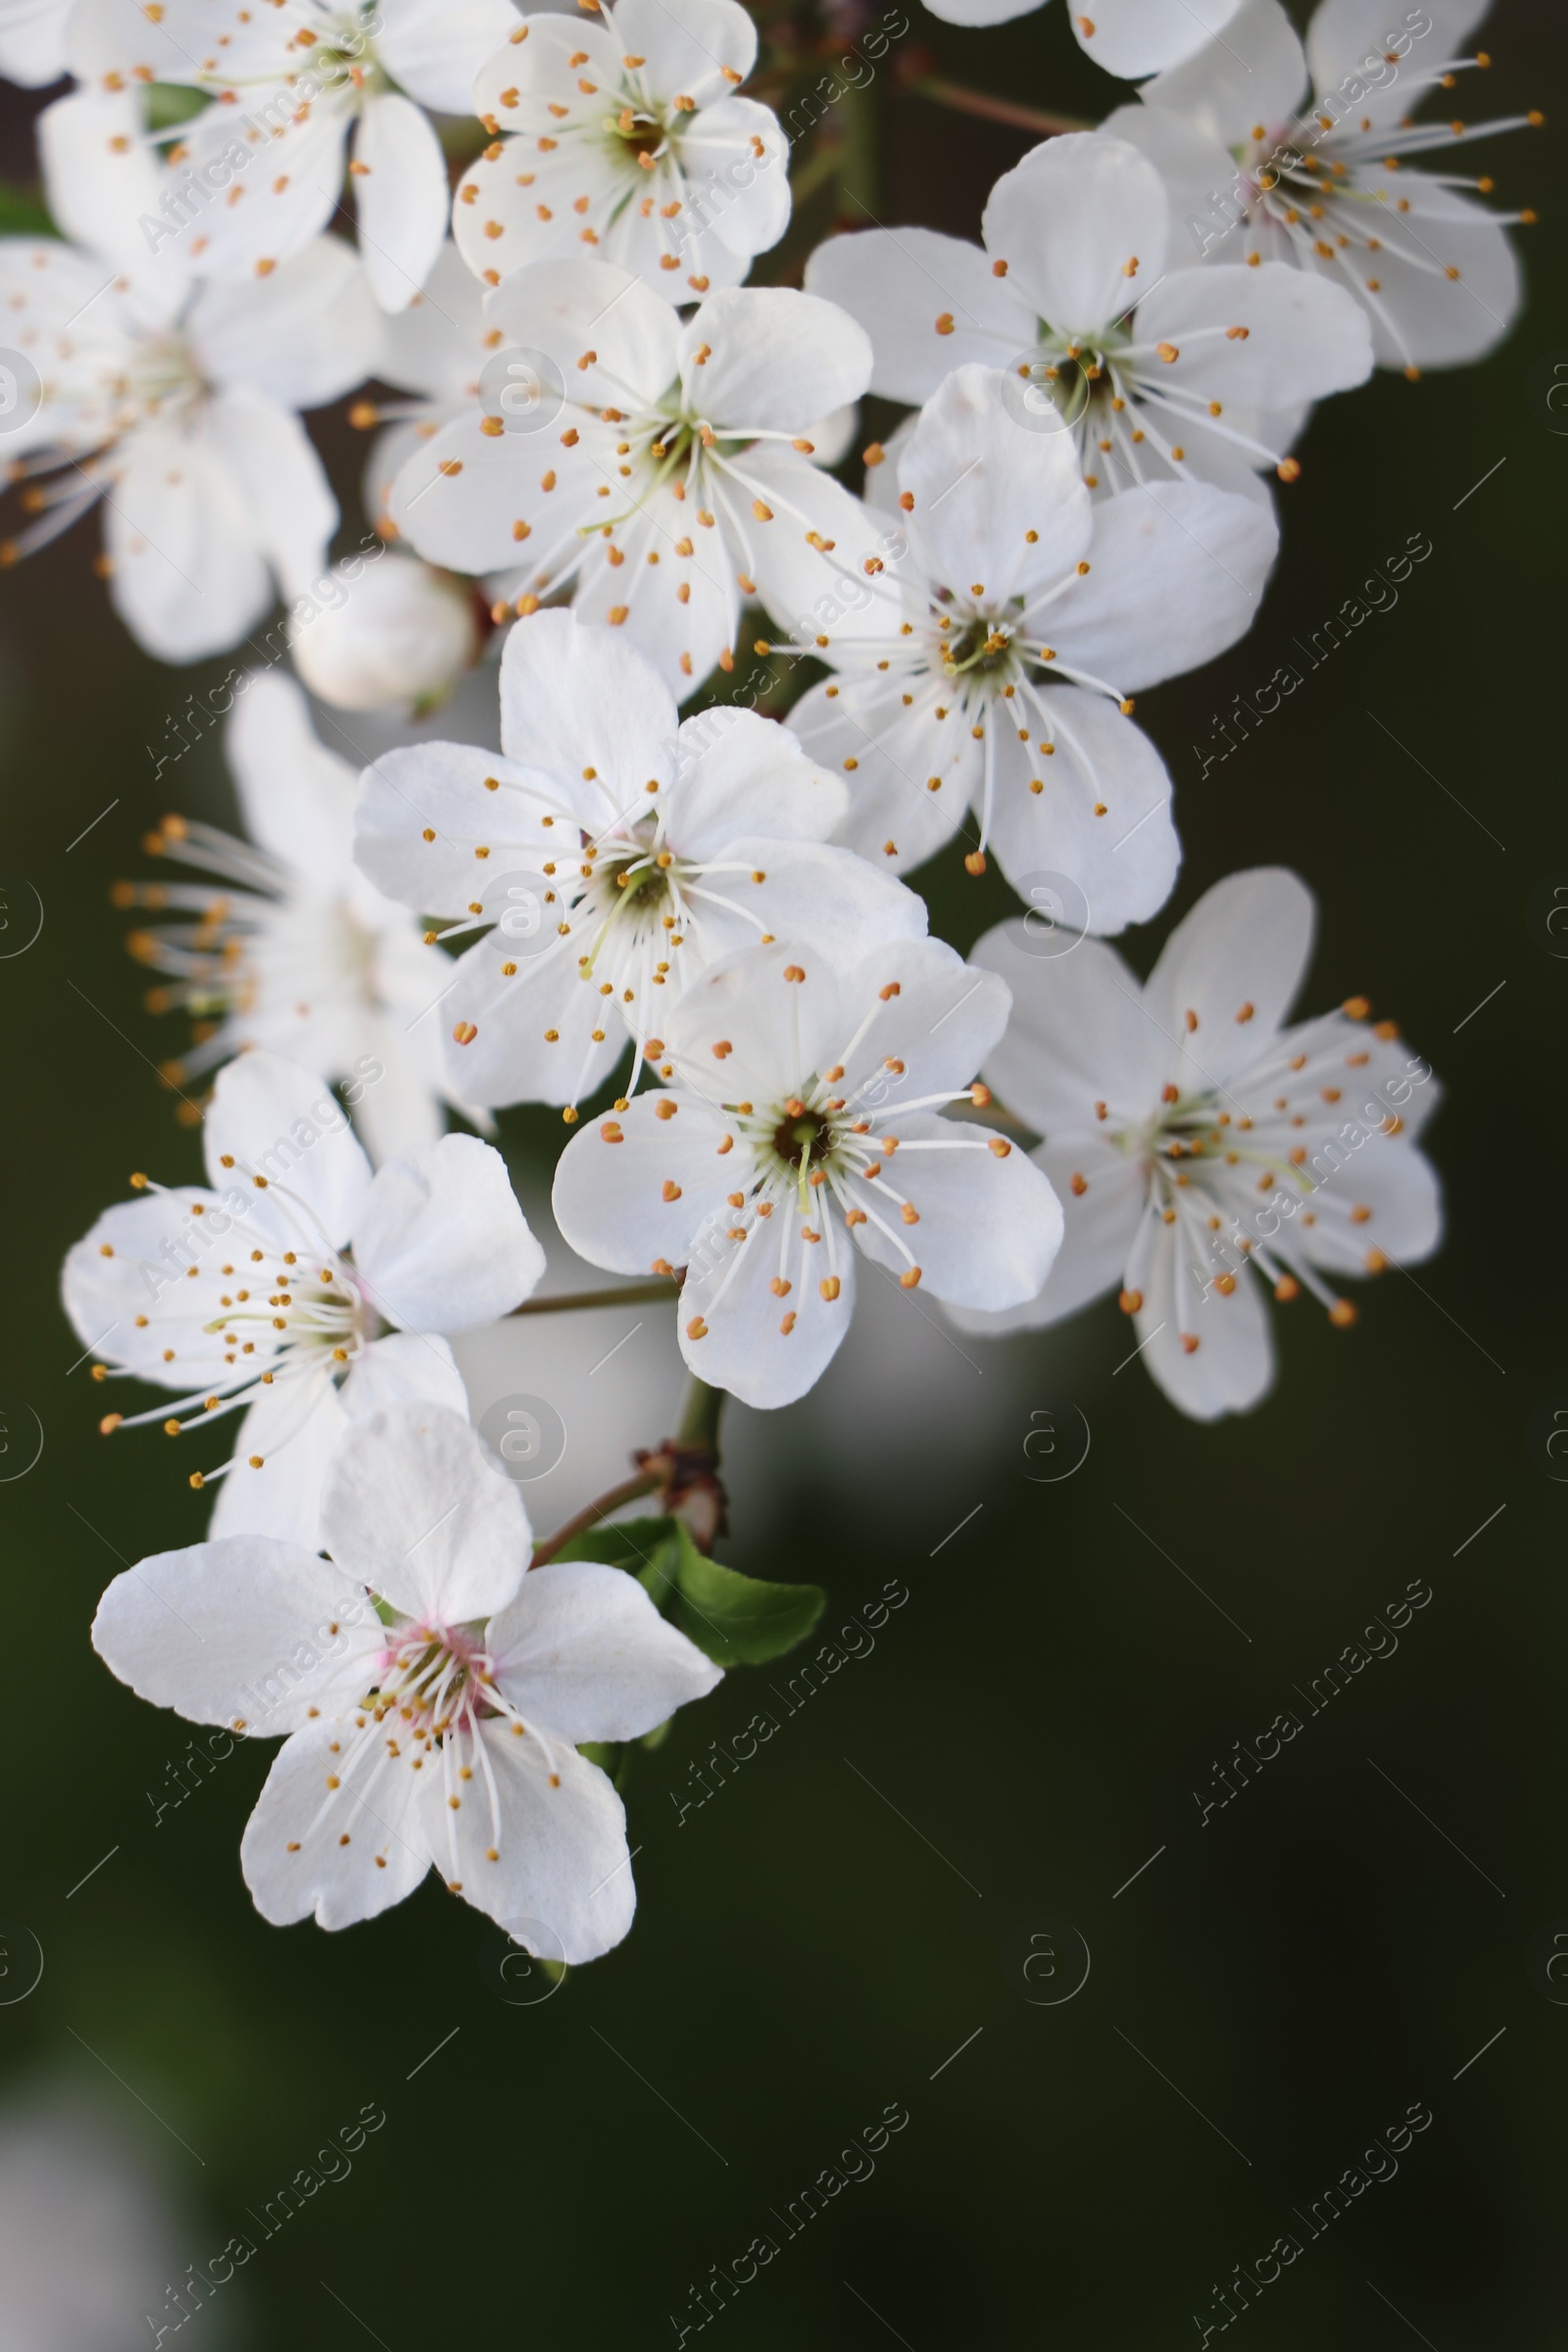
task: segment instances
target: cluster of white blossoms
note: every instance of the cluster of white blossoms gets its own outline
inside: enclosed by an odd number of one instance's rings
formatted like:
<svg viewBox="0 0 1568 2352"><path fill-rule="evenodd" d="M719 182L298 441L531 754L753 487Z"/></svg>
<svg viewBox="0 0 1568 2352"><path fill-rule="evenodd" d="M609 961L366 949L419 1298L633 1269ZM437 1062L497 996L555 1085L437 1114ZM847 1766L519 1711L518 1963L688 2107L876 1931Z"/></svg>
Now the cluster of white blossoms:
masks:
<svg viewBox="0 0 1568 2352"><path fill-rule="evenodd" d="M206 1183L136 1177L67 1257L64 1306L118 1408L100 1426L172 1436L208 1533L117 1578L92 1635L110 1668L158 1705L282 1744L243 1842L244 1875L265 1917L341 1927L407 1896L429 1869L544 1959L590 1960L626 1934L635 1901L619 1786L625 1745L810 1625L811 1588L761 1588L714 1562L718 1403L787 1407L828 1370L866 1281L928 1296L968 1334L1042 1330L1114 1292L1158 1388L1200 1421L1256 1406L1274 1372L1266 1291L1353 1324L1346 1284L1423 1259L1441 1241L1438 1181L1417 1141L1439 1095L1431 1067L1359 999L1298 1021L1314 910L1299 880L1266 865L1220 881L1171 929L1146 981L1107 941L1166 906L1182 861L1171 775L1134 698L1233 648L1255 621L1290 512L1316 492L1295 452L1318 401L1484 354L1520 307L1518 270L1491 183L1411 164L1537 116L1474 124L1415 111L1486 66L1475 0L1321 0L1302 46L1275 0L1101 0L1069 21L1085 53L1140 89L1100 127L1051 134L997 180L972 238L881 224L828 237L774 283L744 283L791 228L794 142L769 105L789 84L741 0L583 0L537 15L488 0L0 0L0 72L43 88L38 156L53 232L0 238L12 564L100 503L113 606L148 654L238 662L170 734L221 721L243 830L166 812L144 839L165 873L117 886L158 1009L194 1025L162 1073L204 1141ZM516 1489L473 1423L453 1339L580 1301L547 1291L495 1113L554 1104L568 1127L550 1200L564 1244L662 1312L693 1379L679 1436L641 1430L636 1475L535 1544ZM919 871L956 840L965 869L1022 905L964 956L931 934ZM301 414L344 399L371 444L358 549L332 564L341 507ZM1032 0L942 0L951 23L997 25ZM867 397L906 411L848 472Z"/></svg>

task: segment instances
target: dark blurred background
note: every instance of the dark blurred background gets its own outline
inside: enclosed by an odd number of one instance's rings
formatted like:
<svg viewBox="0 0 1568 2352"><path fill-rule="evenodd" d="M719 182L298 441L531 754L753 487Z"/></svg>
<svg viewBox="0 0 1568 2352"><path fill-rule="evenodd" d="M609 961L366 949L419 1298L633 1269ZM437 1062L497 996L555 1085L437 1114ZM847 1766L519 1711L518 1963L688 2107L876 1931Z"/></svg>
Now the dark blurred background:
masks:
<svg viewBox="0 0 1568 2352"><path fill-rule="evenodd" d="M1559 2254L1568 2020L1544 1962L1568 1918L1560 1701L1568 1614L1545 1428L1568 1396L1559 1152L1567 963L1545 918L1568 864L1563 809L1560 553L1568 450L1544 392L1568 349L1552 127L1482 150L1502 201L1541 209L1520 239L1530 306L1484 366L1373 384L1317 412L1281 508L1284 553L1255 632L1208 670L1141 699L1175 779L1186 863L1166 916L1122 944L1145 969L1171 920L1235 866L1282 860L1317 891L1322 920L1305 1010L1364 992L1437 1066L1446 1100L1426 1138L1447 1187L1448 1243L1432 1264L1362 1290L1353 1334L1300 1304L1276 1318L1282 1376L1259 1411L1210 1428L1181 1420L1126 1355L1128 1326L1109 1300L1054 1334L983 1347L880 1298L815 1396L773 1418L731 1410L732 1562L828 1587L831 1633L898 1579L909 1594L862 1653L793 1714L783 1667L737 1672L635 1767L627 1791L641 1908L627 1944L540 2003L504 2000L485 1921L431 1883L385 1920L339 1935L266 1927L241 1885L236 1846L268 1759L243 1748L159 1818L191 1730L115 1684L86 1642L97 1595L122 1562L196 1538L206 1511L155 1435L103 1448L89 1377L56 1300L59 1258L134 1167L188 1181L200 1155L151 1066L184 1041L147 1015L107 892L170 799L149 756L183 698L226 669L160 670L110 617L88 524L0 581L1 872L42 899L42 936L0 967L8 1459L40 1422L42 1458L0 1488L8 1640L0 2100L11 2119L87 2100L166 2212L143 2235L172 2282L243 2232L259 2250L197 2323L218 2343L417 2347L461 2328L594 2348L675 2342L704 2316L689 2294L766 2232L780 2251L709 2324L734 2346L1178 2346L1226 2319L1214 2296L1289 2231L1304 2250L1236 2324L1252 2349L1565 2345ZM1033 139L902 88L890 63L874 84L882 219L975 234L985 192ZM1017 102L1099 119L1127 94L1083 60L1058 3L980 35L909 12L933 71ZM662 1435L679 1386L671 1325L660 1325L607 1419L581 1369L620 1329L612 1314L530 1325L515 1364L607 1459ZM1258 683L1415 533L1433 555L1259 733L1200 782L1214 713ZM1482 32L1496 63L1468 107L1553 109L1568 48L1560 11L1501 0ZM93 2233L65 2191L2 2242L55 2312ZM1321 1715L1295 1697L1414 1578L1433 1598ZM255 2218L368 2103L387 2119L338 2179L265 2241ZM923 876L936 927L962 949L1010 906L999 875L968 881L954 855ZM1290 1707L1305 1730L1205 1827L1193 1791ZM1327 2230L1311 2205L1415 2104L1432 2123ZM893 2103L909 2121L805 2228L791 2202ZM692 1770L762 1706L781 1729L700 1808ZM227 822L232 807L216 736L177 768L177 806ZM542 1196L560 1126L516 1112L503 1138L529 1201ZM1074 1405L1093 1431L1088 1460L1063 1480L1025 1439ZM350 513L362 446L334 413L315 420ZM30 178L30 99L6 91L5 176ZM179 2317L155 2283L126 2315L127 2347ZM832 220L812 209L764 273L784 277Z"/></svg>

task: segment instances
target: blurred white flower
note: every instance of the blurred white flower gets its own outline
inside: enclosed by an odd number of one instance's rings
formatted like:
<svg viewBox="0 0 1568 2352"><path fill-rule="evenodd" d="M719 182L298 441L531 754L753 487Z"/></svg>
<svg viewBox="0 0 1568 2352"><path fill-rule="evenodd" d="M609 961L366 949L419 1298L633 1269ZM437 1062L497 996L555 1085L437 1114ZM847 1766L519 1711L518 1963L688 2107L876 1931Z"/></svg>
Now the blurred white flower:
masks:
<svg viewBox="0 0 1568 2352"><path fill-rule="evenodd" d="M507 408L508 386L488 409L472 406L416 450L400 472L389 504L396 529L427 561L468 573L497 573L524 616L550 597L571 593L580 618L621 627L679 695L692 693L718 662L729 667L743 602L787 593L791 614L802 565L825 587L835 576L816 526L844 493L811 463L811 425L861 395L871 367L865 332L832 304L791 289L737 289L711 295L686 323L641 281L607 262L543 262L513 273L487 298L484 311L502 345L519 346L516 415Z"/></svg>
<svg viewBox="0 0 1568 2352"><path fill-rule="evenodd" d="M651 1028L665 1027L675 1001L705 968L736 948L782 935L843 958L875 941L924 933L924 902L828 839L848 806L843 784L813 767L790 730L750 710L719 708L678 724L674 701L651 664L622 639L554 611L510 633L502 659L502 757L457 744L425 744L383 755L362 779L354 854L378 889L449 920L444 937L485 928L457 967L441 1013L450 1082L466 1099L493 1105L535 1100L574 1106L602 1084L635 1040L634 1089Z"/></svg>
<svg viewBox="0 0 1568 2352"><path fill-rule="evenodd" d="M134 2146L90 2101L62 2090L39 2089L0 2109L0 2352L118 2352L146 2337L147 2314L166 2307L169 2279L179 2275L182 2260L174 2214L162 2196L158 2169L147 2148ZM222 2308L203 2325L216 2345L231 2339Z"/></svg>
<svg viewBox="0 0 1568 2352"><path fill-rule="evenodd" d="M911 1291L923 1281L940 1298L995 1309L1035 1297L1061 1242L1062 1213L1049 1183L1002 1136L937 1115L950 1104L986 1099L969 1081L1006 1024L1007 991L992 974L975 973L944 942L893 941L845 969L788 945L748 950L728 958L689 989L667 1026L660 1071L670 1089L642 1094L572 1140L558 1164L553 1202L563 1236L589 1261L627 1274L686 1269L679 1309L681 1350L692 1371L756 1407L783 1406L812 1387L842 1341L853 1311L858 1250Z"/></svg>
<svg viewBox="0 0 1568 2352"><path fill-rule="evenodd" d="M196 289L126 282L112 259L49 239L0 238L0 292L9 343L38 373L35 413L11 424L5 446L27 486L22 503L38 517L0 547L0 562L13 562L47 542L103 500L109 591L117 611L146 652L180 664L232 646L268 612L278 593L292 597L319 573L339 511L319 461L295 412L337 398L375 366L377 318L353 253L336 238L319 237L263 281Z"/></svg>
<svg viewBox="0 0 1568 2352"><path fill-rule="evenodd" d="M478 653L481 623L470 585L408 556L393 552L352 576L346 597L291 627L290 642L296 667L308 688L323 701L346 710L401 710L413 714L435 709ZM329 578L342 576L341 564Z"/></svg>
<svg viewBox="0 0 1568 2352"><path fill-rule="evenodd" d="M549 258L579 260L589 254L623 267L674 305L742 281L755 255L777 244L791 214L787 140L770 109L733 94L755 65L759 33L750 13L732 0L583 0L594 24L577 15L530 15L485 64L473 87L473 105L496 143L460 177L453 217L455 236L469 267L491 286L521 266Z"/></svg>
<svg viewBox="0 0 1568 2352"><path fill-rule="evenodd" d="M192 87L214 102L180 128L171 182L176 208L162 215L204 271L225 276L265 273L306 246L339 210L346 153L358 219L361 258L376 301L389 313L402 309L427 278L446 232L450 197L443 150L424 108L468 116L474 72L517 20L509 0L364 0L334 7L321 0L282 0L261 9L233 0L80 0L72 18L68 46L73 70L91 92L152 82Z"/></svg>
<svg viewBox="0 0 1568 2352"><path fill-rule="evenodd" d="M180 1087L250 1048L264 1048L358 1088L357 1119L373 1160L439 1136L444 1127L438 1004L453 975L447 958L423 942L414 918L375 890L354 864L352 847L356 769L313 733L306 697L293 679L277 671L252 671L240 680L224 736L248 840L171 814L146 846L214 879L117 885L115 903L181 919L144 926L127 943L141 961L170 976L147 1000L153 1011L184 1008L199 1025L190 1051L164 1065L168 1081Z"/></svg>
<svg viewBox="0 0 1568 2352"><path fill-rule="evenodd" d="M262 1534L315 1546L320 1540L321 1486L349 1425L403 1397L431 1398L466 1414L466 1394L444 1335L480 1327L511 1311L537 1284L545 1259L518 1207L500 1154L477 1139L454 1134L390 1160L375 1176L324 1079L269 1054L248 1054L220 1074L203 1131L210 1188L166 1189L136 1178L141 1197L109 1208L66 1257L64 1305L84 1345L118 1373L181 1393L172 1401L133 1416L107 1415L104 1432L161 1421L172 1436L241 1411L229 1460L191 1477L193 1487L223 1481L212 1522L214 1534Z"/></svg>
<svg viewBox="0 0 1568 2352"><path fill-rule="evenodd" d="M1278 543L1267 510L1203 484L1164 484L1092 502L1067 435L1030 430L1008 407L1006 378L972 364L949 376L902 443L897 497L872 473L902 550L884 564L885 520L843 493L831 525L846 583L794 643L835 670L795 705L789 722L809 752L851 780L850 813L838 837L897 872L921 864L977 810L980 844L966 861L978 873L989 846L1019 889L1045 875L1067 887L1061 911L1074 926L1108 933L1153 914L1171 892L1179 858L1167 769L1130 715L1129 693L1203 662L1244 634L1255 612Z"/></svg>
<svg viewBox="0 0 1568 2352"><path fill-rule="evenodd" d="M1056 1266L1036 1300L1004 1317L959 1319L975 1332L1048 1326L1118 1285L1145 1365L1180 1409L1202 1420L1253 1406L1271 1385L1274 1361L1262 1286L1287 1301L1306 1288L1341 1328L1357 1319L1333 1283L1429 1257L1442 1232L1438 1178L1414 1141L1439 1095L1429 1067L1400 1044L1393 1022L1367 1027L1364 1000L1297 1026L1284 1025L1310 956L1314 906L1295 875L1269 867L1234 874L1208 891L1170 936L1147 984L1140 984L1109 946L1086 940L1067 953L1043 956L1021 922L991 931L974 951L977 963L1004 976L1013 993L1012 1022L985 1065L1001 1101L1046 1139L1033 1155L1062 1199L1067 1231Z"/></svg>
<svg viewBox="0 0 1568 2352"><path fill-rule="evenodd" d="M403 1404L349 1434L330 1478L322 1520L330 1561L290 1544L236 1537L148 1558L109 1586L93 1625L93 1642L114 1672L145 1697L195 1720L286 1737L244 1836L241 1866L260 1912L280 1925L311 1915L330 1930L375 1915L408 1896L433 1866L449 1886L545 1957L580 1964L613 1947L628 1932L636 1904L621 1803L611 1782L576 1746L642 1735L716 1686L721 1672L660 1615L635 1576L593 1562L529 1565L530 1530L516 1488L488 1464L469 1426L436 1407Z"/></svg>
<svg viewBox="0 0 1568 2352"><path fill-rule="evenodd" d="M1423 368L1465 364L1482 356L1508 332L1521 303L1519 269L1504 231L1507 223L1535 220L1530 211L1493 214L1467 191L1491 194L1492 178L1455 176L1446 162L1454 148L1543 120L1537 113L1476 122L1457 118L1445 94L1441 121L1417 122L1413 111L1430 92L1451 90L1460 74L1491 64L1486 54L1461 54L1491 0L1430 0L1390 31L1384 0L1319 0L1303 47L1277 0L1250 0L1215 44L1140 91L1141 101L1118 109L1103 127L1142 147L1164 175L1181 230L1172 234L1166 265L1174 271L1203 262L1233 275L1235 265L1289 264L1348 292L1369 318L1377 364L1417 374ZM1445 159L1440 174L1405 168L1425 152Z"/></svg>
<svg viewBox="0 0 1568 2352"><path fill-rule="evenodd" d="M876 351L870 388L893 399L924 402L950 370L970 361L1011 371L1016 413L1042 430L1071 434L1091 487L1108 493L1141 481L1197 478L1259 497L1253 470L1271 466L1293 479L1300 468L1285 455L1307 404L1364 381L1373 365L1367 321L1345 289L1277 265L1197 272L1172 268L1181 235L1159 172L1125 139L1082 132L1045 142L997 182L985 208L982 248L927 229L871 229L831 240L810 257L806 283L863 321Z"/></svg>

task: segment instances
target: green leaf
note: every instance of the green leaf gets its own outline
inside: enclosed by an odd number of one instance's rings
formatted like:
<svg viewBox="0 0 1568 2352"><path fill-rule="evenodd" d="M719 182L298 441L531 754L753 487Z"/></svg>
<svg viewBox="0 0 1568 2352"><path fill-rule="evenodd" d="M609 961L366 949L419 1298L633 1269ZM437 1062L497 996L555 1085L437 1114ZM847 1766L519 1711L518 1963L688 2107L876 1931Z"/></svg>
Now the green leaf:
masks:
<svg viewBox="0 0 1568 2352"><path fill-rule="evenodd" d="M0 234L11 236L54 236L58 234L41 195L37 190L0 182Z"/></svg>
<svg viewBox="0 0 1568 2352"><path fill-rule="evenodd" d="M588 1531L564 1548L558 1557L595 1559L635 1572L658 1606L703 1653L723 1667L765 1662L794 1647L811 1632L826 1602L819 1586L777 1584L746 1577L703 1555L682 1519L664 1516L609 1524Z"/></svg>

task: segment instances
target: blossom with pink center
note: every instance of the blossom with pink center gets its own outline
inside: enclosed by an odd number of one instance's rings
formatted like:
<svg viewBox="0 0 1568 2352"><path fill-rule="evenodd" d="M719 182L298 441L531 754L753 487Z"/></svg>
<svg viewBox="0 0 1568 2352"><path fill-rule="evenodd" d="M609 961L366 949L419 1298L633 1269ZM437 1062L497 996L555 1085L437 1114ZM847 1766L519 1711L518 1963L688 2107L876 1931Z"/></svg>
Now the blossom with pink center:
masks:
<svg viewBox="0 0 1568 2352"><path fill-rule="evenodd" d="M327 1480L320 1530L331 1558L263 1537L233 1537L148 1558L111 1584L94 1619L93 1643L115 1673L152 1702L251 1737L286 1735L242 1840L241 1865L259 1911L278 1925L311 1915L334 1929L382 1912L414 1890L429 1869L536 1954L575 1964L601 1955L626 1935L636 1905L621 1802L608 1777L578 1752L578 1743L637 1738L717 1685L721 1672L660 1614L635 1576L593 1562L553 1563L529 1570L531 1535L517 1489L485 1459L477 1436L460 1416L428 1403L403 1402L353 1429Z"/></svg>

